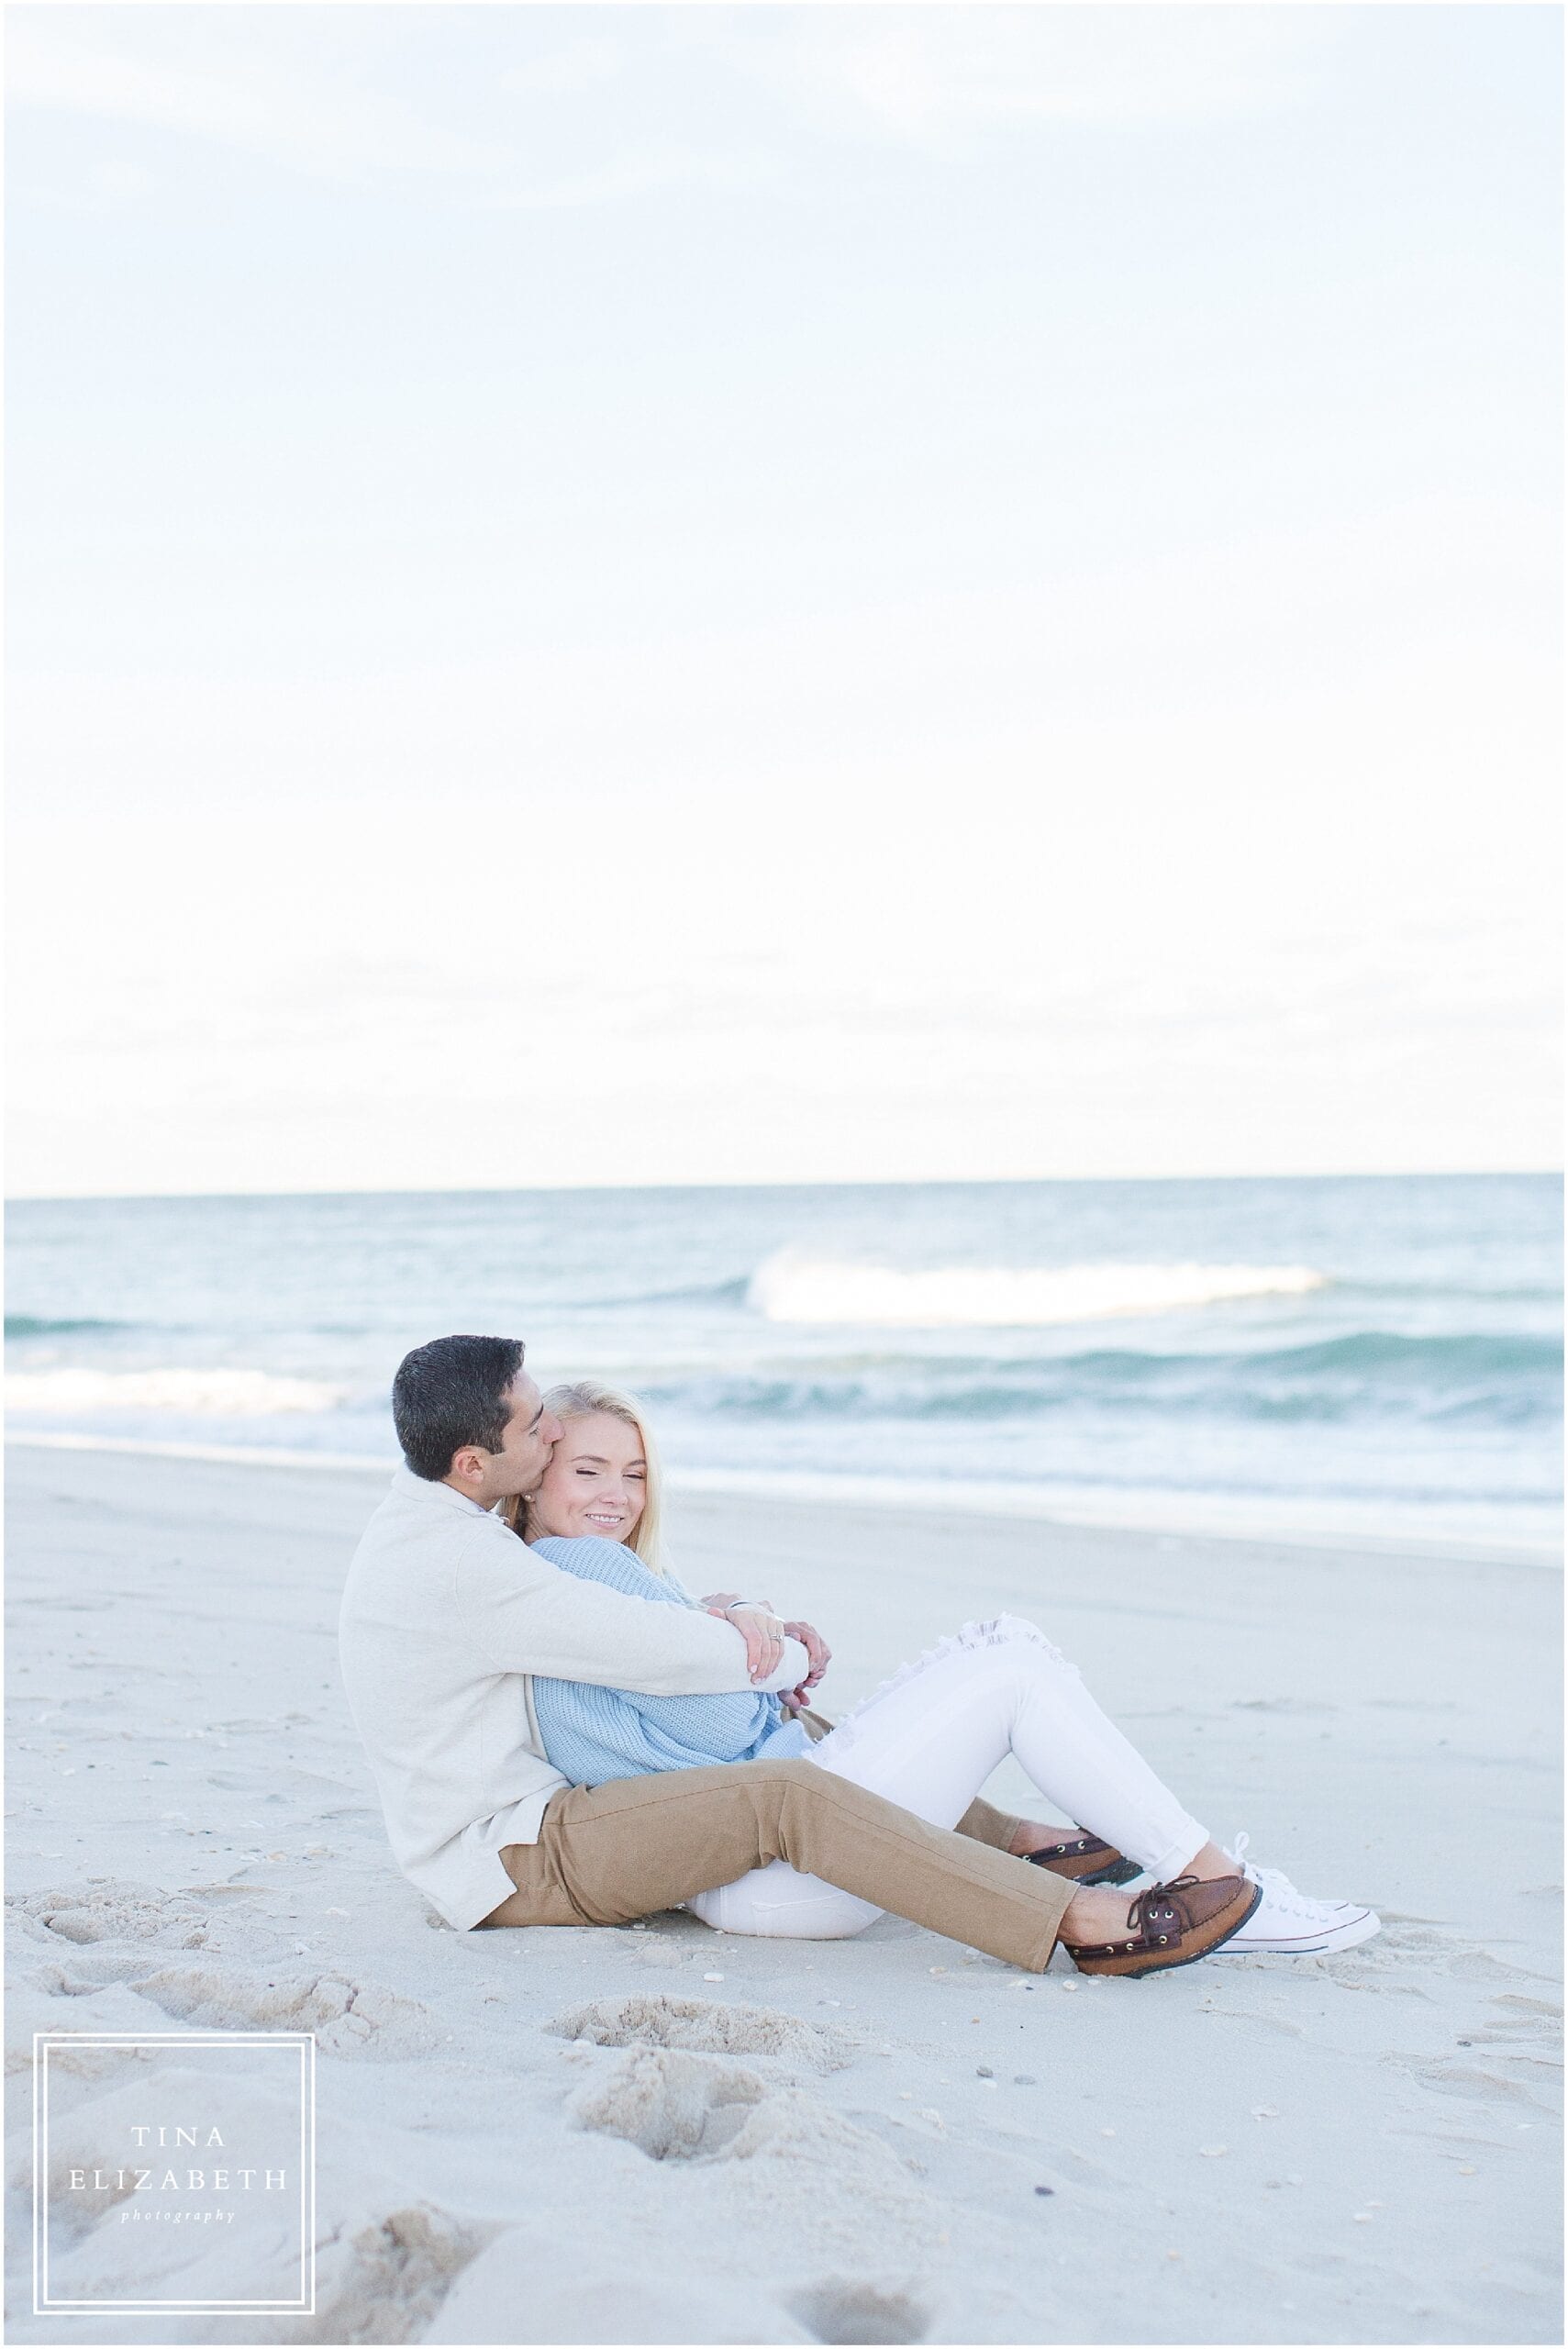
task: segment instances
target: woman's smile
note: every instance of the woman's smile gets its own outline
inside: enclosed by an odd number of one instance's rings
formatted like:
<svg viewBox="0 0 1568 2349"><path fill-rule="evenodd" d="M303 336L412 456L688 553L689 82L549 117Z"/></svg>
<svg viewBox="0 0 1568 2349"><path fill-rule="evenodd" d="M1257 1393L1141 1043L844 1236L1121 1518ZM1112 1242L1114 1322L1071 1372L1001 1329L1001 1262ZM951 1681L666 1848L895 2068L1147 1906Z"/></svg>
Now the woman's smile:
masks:
<svg viewBox="0 0 1568 2349"><path fill-rule="evenodd" d="M639 1430L605 1410L566 1419L548 1468L528 1508L529 1536L596 1537L628 1543L642 1515L647 1497L647 1462Z"/></svg>

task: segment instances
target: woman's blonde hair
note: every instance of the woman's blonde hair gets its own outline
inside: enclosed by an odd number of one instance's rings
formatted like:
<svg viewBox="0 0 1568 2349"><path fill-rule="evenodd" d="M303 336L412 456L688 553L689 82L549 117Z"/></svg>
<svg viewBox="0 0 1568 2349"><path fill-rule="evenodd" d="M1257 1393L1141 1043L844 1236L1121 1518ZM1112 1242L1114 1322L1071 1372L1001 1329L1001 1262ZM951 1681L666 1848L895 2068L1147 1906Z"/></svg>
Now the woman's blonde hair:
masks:
<svg viewBox="0 0 1568 2349"><path fill-rule="evenodd" d="M628 1392L595 1380L584 1379L554 1386L542 1397L544 1408L564 1421L603 1413L634 1429L640 1442L646 1473L644 1507L627 1545L655 1573L666 1575L662 1539L662 1467L643 1405ZM526 1541L530 1538L528 1504L521 1497L508 1505L508 1520Z"/></svg>

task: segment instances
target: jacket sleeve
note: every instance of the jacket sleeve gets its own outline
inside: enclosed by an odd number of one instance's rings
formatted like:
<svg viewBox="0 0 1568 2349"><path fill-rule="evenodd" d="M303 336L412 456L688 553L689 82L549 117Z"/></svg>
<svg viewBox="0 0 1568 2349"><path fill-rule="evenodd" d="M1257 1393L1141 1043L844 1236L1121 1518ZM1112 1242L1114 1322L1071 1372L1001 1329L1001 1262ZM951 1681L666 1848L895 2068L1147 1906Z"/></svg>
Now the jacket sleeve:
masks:
<svg viewBox="0 0 1568 2349"><path fill-rule="evenodd" d="M749 1680L744 1640L735 1627L696 1608L654 1604L567 1573L496 1524L474 1527L457 1565L454 1592L465 1631L495 1669L568 1679L655 1695L710 1694L792 1687L810 1670L799 1643L786 1641L784 1663L764 1685Z"/></svg>

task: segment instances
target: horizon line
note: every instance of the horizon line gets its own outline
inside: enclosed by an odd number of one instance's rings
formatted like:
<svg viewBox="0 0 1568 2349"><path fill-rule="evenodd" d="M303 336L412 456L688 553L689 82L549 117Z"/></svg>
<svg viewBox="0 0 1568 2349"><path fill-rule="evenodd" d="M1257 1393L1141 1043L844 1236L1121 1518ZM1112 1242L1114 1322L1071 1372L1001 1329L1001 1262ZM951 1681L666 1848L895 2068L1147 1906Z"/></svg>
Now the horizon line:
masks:
<svg viewBox="0 0 1568 2349"><path fill-rule="evenodd" d="M6 1193L4 1206L281 1199L470 1197L665 1192L761 1190L797 1191L915 1187L967 1189L1121 1183L1317 1182L1507 1179L1564 1180L1562 1166L1414 1167L1189 1173L972 1176L866 1176L771 1181L763 1177L716 1182L628 1183L607 1181L493 1185L232 1190Z"/></svg>

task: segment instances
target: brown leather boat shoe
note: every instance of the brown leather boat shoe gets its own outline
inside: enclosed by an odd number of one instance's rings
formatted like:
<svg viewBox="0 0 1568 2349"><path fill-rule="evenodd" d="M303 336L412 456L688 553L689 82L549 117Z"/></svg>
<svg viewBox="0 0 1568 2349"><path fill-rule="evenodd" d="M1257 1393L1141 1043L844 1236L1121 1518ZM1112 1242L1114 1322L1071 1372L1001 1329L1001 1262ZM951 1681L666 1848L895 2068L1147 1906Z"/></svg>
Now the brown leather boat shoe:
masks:
<svg viewBox="0 0 1568 2349"><path fill-rule="evenodd" d="M1218 1948L1240 1929L1262 1898L1262 1887L1240 1876L1202 1880L1185 1876L1166 1886L1152 1887L1134 1898L1128 1913L1129 1939L1091 1945L1063 1943L1078 1970L1095 1975L1141 1976L1188 1965Z"/></svg>
<svg viewBox="0 0 1568 2349"><path fill-rule="evenodd" d="M1084 1833L1025 1855L1030 1863L1084 1887L1115 1886L1126 1883L1141 1872L1137 1863L1127 1858L1108 1844L1090 1834Z"/></svg>

